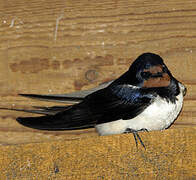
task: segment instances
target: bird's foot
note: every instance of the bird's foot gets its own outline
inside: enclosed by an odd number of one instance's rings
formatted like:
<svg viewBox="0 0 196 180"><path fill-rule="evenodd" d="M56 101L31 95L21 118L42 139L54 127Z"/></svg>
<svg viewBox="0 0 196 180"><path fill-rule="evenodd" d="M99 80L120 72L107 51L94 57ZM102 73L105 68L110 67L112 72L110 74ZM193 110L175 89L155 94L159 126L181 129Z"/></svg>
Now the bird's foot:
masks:
<svg viewBox="0 0 196 180"><path fill-rule="evenodd" d="M124 133L132 133L134 137L136 144L137 149L138 147L138 138L141 144L144 148L145 150L146 148L143 142L138 133L139 132L143 131L148 132L150 132L145 128L143 128L139 130L135 130L130 128L127 128Z"/></svg>

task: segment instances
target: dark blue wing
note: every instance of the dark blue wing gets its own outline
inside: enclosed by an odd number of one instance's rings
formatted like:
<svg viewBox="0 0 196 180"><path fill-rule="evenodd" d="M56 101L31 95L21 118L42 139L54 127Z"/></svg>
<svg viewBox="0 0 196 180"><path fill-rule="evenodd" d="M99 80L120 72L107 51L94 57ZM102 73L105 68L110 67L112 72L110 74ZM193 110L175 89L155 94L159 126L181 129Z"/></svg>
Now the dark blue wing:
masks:
<svg viewBox="0 0 196 180"><path fill-rule="evenodd" d="M153 100L155 96L152 94L143 93L141 89L139 88L133 88L127 85L118 85L116 86L112 86L102 90L98 91L93 94L89 95L86 100L91 113L92 113L95 118L96 116L96 122L97 124L109 122L121 119L127 120L135 117L145 109Z"/></svg>
<svg viewBox="0 0 196 180"><path fill-rule="evenodd" d="M97 124L105 123L113 121L120 119L124 119L125 120L133 118L143 111L152 101L154 97L152 94L142 93L141 88L134 88L124 85L118 85L116 86L110 86L104 89L95 92L87 96L81 103L74 105L67 109L54 115L49 115L37 117L31 117L17 118L18 122L24 125L32 128L48 130L70 130L88 128L93 127Z"/></svg>

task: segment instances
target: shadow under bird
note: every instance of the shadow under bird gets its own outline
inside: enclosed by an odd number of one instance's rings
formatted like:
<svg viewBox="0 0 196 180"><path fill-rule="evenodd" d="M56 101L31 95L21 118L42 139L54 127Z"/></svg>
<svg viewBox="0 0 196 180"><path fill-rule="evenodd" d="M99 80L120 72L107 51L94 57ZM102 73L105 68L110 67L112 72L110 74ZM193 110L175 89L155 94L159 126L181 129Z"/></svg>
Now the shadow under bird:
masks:
<svg viewBox="0 0 196 180"><path fill-rule="evenodd" d="M38 108L34 110L16 109L10 109L14 110L40 114L44 114L44 116L36 117L18 117L16 120L21 124L28 127L43 130L74 130L95 127L99 135L106 135L126 133L133 133L137 145L137 141L138 139L145 149L145 146L137 132L142 131L163 130L169 127L175 120L181 111L183 104L183 97L186 93L186 89L184 85L174 78L160 56L152 53L144 53L135 60L127 71L117 79L103 84L94 89L61 95L47 95L25 94L20 94L20 95L31 98L35 98L41 100L54 101L66 103L72 103L72 105L64 106L42 107L35 107Z"/></svg>

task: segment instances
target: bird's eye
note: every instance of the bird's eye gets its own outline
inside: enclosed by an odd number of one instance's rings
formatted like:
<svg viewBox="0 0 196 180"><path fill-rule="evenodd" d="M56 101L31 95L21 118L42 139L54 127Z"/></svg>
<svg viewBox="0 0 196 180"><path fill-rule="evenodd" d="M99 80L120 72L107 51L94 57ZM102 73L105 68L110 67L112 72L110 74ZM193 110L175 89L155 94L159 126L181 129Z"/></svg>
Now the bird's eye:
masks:
<svg viewBox="0 0 196 180"><path fill-rule="evenodd" d="M162 71L163 73L167 72L167 67L165 66L162 67Z"/></svg>
<svg viewBox="0 0 196 180"><path fill-rule="evenodd" d="M148 79L151 75L151 73L147 71L148 72L141 72L141 77L145 79Z"/></svg>
<svg viewBox="0 0 196 180"><path fill-rule="evenodd" d="M150 64L146 64L145 67L145 69L148 69L152 66Z"/></svg>

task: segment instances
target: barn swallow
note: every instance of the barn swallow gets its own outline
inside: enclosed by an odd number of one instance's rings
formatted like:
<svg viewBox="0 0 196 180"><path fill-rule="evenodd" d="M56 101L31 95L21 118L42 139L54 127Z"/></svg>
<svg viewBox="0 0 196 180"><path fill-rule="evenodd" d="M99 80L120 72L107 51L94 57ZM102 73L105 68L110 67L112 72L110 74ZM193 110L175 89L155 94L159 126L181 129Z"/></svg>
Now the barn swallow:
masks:
<svg viewBox="0 0 196 180"><path fill-rule="evenodd" d="M175 120L181 111L183 103L183 97L186 93L186 87L174 78L160 56L152 53L144 53L135 60L127 71L117 79L113 81L100 85L98 88L64 95L53 95L19 94L26 97L35 98L42 100L52 100L60 102L73 102L72 105L65 106L43 107L37 107L38 110L13 109L15 110L41 114L45 116L33 117L18 117L17 121L21 124L28 127L43 130L72 130L96 127L95 128L99 135L108 135L126 133L133 133L137 146L137 138L145 149L145 146L137 132L142 131L163 130L169 127Z"/></svg>

